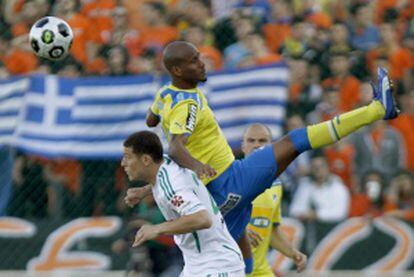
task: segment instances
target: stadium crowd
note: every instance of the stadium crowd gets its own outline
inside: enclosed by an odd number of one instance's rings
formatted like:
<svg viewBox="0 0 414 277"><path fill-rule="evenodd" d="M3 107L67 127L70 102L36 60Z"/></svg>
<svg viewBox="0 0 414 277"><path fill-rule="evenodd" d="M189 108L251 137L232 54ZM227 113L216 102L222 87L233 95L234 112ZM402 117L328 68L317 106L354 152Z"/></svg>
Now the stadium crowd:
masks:
<svg viewBox="0 0 414 277"><path fill-rule="evenodd" d="M66 77L145 74L163 74L160 56L165 45L174 40L186 40L197 46L209 72L265 65L281 61L287 62L291 71L285 131L331 118L337 114L368 103L373 99L370 82L374 77L377 66L383 66L389 70L402 112L400 117L388 123L379 122L336 144L321 151L302 154L288 169L281 178L284 185L283 214L307 221L337 222L352 216L372 216L389 215L414 222L414 92L413 77L414 55L414 1L382 0L226 0L2 0L0 6L0 78L28 74L56 74ZM9 198L2 197L1 214L22 217L68 217L116 214L128 217L134 212L127 208L122 200L128 185L118 162L102 161L48 160L44 158L17 153L13 165L13 192ZM70 56L62 61L53 63L36 58L27 42L30 26L43 15L55 15L67 21L73 29L75 37ZM138 218L156 222L161 220L153 201L149 200L138 207ZM122 242L118 241L113 251L122 251ZM2 157L8 154L2 148Z"/></svg>

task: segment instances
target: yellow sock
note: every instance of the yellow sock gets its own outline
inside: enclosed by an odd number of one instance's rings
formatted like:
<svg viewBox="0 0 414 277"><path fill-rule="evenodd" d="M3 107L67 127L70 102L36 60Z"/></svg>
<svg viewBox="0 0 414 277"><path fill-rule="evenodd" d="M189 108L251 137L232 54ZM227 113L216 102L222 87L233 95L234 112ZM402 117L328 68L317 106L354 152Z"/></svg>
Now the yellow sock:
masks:
<svg viewBox="0 0 414 277"><path fill-rule="evenodd" d="M385 114L385 110L381 103L375 100L369 105L340 115L335 117L331 120L307 127L307 132L309 141L312 148L313 149L332 144L344 137L364 126L368 125L383 118Z"/></svg>

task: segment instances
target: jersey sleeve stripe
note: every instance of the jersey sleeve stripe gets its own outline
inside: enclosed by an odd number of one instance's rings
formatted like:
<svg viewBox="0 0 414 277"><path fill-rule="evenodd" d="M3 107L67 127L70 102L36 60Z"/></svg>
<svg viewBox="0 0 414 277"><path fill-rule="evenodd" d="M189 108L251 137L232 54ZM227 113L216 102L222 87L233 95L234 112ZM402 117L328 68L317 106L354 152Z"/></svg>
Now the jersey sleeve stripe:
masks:
<svg viewBox="0 0 414 277"><path fill-rule="evenodd" d="M197 249L200 254L201 252L201 247L199 238L197 232L193 231L195 232L192 232L192 234L194 237Z"/></svg>
<svg viewBox="0 0 414 277"><path fill-rule="evenodd" d="M170 181L169 176L165 168L160 169L164 172L165 180L166 178L166 183L167 187L171 190L172 195L176 194L175 193L173 189Z"/></svg>
<svg viewBox="0 0 414 277"><path fill-rule="evenodd" d="M171 192L169 192L165 183L164 177L162 171L159 175L160 179L159 177L160 182L160 186L163 191L165 196L168 199L166 200L171 200L172 196Z"/></svg>
<svg viewBox="0 0 414 277"><path fill-rule="evenodd" d="M242 260L241 255L238 251L231 247L227 245L223 244L222 246L227 249L237 254L240 260Z"/></svg>

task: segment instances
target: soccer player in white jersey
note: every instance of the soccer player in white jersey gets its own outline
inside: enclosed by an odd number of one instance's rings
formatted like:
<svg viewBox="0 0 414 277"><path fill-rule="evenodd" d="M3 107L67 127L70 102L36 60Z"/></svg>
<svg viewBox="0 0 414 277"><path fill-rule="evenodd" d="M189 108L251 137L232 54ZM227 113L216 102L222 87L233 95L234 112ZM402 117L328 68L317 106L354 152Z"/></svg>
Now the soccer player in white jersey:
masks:
<svg viewBox="0 0 414 277"><path fill-rule="evenodd" d="M152 193L157 204L167 221L156 225L143 225L137 232L133 246L137 246L162 234L172 234L176 243L183 253L184 261L184 268L181 276L230 277L244 276L244 264L241 252L237 244L233 239L228 230L218 207L206 188L193 171L179 166L173 161L163 154L163 148L157 135L149 131L140 131L129 136L124 143L124 155L122 161L122 165L128 176L129 180L142 180L152 185Z"/></svg>

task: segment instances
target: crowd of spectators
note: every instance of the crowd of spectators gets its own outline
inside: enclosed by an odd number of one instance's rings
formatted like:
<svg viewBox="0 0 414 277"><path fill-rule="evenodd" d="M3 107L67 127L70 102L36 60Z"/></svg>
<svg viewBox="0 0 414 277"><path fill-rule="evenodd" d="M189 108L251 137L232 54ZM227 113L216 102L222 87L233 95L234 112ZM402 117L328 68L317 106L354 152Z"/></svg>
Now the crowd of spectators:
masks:
<svg viewBox="0 0 414 277"><path fill-rule="evenodd" d="M400 117L390 122L379 122L334 145L316 153L304 153L288 168L282 177L285 187L284 214L304 220L339 221L351 216L369 216L388 215L414 221L414 90L413 77L414 55L414 1L380 0L225 0L2 0L0 6L0 78L26 74L57 74L66 77L143 74L163 74L160 56L164 46L172 40L186 40L197 46L209 72L287 62L291 71L287 110L286 131L325 120L345 111L365 105L372 100L371 80L375 81L377 65L385 67L392 78L402 112ZM68 217L114 214L122 215L130 213L121 200L127 183L116 162L96 161L48 160L42 158L18 154L14 162L13 193L7 210L9 215L42 217L53 215ZM61 62L50 63L35 56L27 43L30 26L43 15L55 15L67 21L73 29L75 37L69 56ZM56 194L56 183L63 189Z"/></svg>

